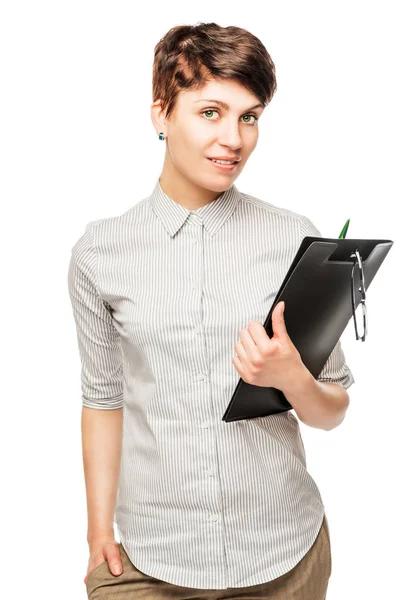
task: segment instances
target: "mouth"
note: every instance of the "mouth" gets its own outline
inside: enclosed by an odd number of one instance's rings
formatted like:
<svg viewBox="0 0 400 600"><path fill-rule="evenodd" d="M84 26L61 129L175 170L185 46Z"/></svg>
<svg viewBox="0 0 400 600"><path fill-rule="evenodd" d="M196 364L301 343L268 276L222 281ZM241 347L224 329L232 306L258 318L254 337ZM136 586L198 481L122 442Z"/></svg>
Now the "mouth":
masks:
<svg viewBox="0 0 400 600"><path fill-rule="evenodd" d="M238 164L239 164L239 161L229 164L223 164L216 162L212 159L207 157L207 161L208 160L217 168L223 171L232 171L236 169Z"/></svg>

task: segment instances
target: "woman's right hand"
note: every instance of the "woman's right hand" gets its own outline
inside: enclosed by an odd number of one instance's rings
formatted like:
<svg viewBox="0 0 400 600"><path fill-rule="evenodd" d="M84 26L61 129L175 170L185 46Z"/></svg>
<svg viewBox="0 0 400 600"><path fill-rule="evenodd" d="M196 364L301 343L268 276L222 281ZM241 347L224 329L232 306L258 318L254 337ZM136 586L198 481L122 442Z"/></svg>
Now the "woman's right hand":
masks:
<svg viewBox="0 0 400 600"><path fill-rule="evenodd" d="M110 571L115 575L120 575L122 572L122 562L119 547L119 543L112 537L98 539L90 545L90 555L88 563L88 567L84 582L86 585L89 576L92 571L103 562L107 561Z"/></svg>

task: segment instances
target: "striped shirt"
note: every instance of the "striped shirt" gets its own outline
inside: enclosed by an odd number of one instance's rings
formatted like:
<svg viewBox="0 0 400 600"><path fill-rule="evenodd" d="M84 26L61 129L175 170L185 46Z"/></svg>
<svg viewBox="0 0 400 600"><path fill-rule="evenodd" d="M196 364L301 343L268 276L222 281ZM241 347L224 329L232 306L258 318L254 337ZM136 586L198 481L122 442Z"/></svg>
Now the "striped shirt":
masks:
<svg viewBox="0 0 400 600"><path fill-rule="evenodd" d="M81 364L82 405L101 410L124 408L121 466L115 515L119 538L133 564L145 574L171 584L202 589L220 589L245 587L268 582L291 570L308 552L317 536L323 520L324 506L318 487L307 470L305 453L297 417L290 411L259 418L227 422L221 420L240 377L232 361L240 331L254 319L263 324L281 284L304 236L322 236L307 217L244 193L233 185L215 200L196 210L188 210L165 194L158 179L151 194L119 216L91 221L72 249L67 279L76 327ZM354 381L339 341L317 379L337 383L347 389Z"/></svg>

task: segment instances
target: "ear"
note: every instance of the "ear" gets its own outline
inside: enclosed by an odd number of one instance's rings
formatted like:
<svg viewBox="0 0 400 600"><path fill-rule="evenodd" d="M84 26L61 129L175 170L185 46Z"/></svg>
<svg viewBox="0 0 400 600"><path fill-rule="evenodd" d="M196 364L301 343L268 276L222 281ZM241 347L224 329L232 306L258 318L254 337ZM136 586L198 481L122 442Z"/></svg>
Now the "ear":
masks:
<svg viewBox="0 0 400 600"><path fill-rule="evenodd" d="M163 132L165 137L167 136L168 132L167 130L168 128L166 121L164 117L164 112L161 107L161 100L155 100L151 105L150 109L150 113L151 119L156 131L158 137L159 132Z"/></svg>

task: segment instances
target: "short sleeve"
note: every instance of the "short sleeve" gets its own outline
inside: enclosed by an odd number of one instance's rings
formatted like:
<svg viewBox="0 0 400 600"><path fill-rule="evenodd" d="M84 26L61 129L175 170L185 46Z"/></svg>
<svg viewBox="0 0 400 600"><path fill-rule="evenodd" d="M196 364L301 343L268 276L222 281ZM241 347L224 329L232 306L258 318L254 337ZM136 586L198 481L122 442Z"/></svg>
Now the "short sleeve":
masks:
<svg viewBox="0 0 400 600"><path fill-rule="evenodd" d="M96 285L97 260L96 251L93 241L93 221L86 225L85 231L72 248L68 274L68 287L76 329L78 345L81 363L81 380L82 402L83 406L99 409L115 409L123 407L123 373L120 338L113 322L112 316L98 292Z"/></svg>
<svg viewBox="0 0 400 600"><path fill-rule="evenodd" d="M337 343L322 369L320 373L316 378L318 381L332 383L337 383L347 390L355 381L354 377L348 365L339 339ZM306 217L302 215L302 227L301 231L302 235L302 240L305 236L322 237L322 235L318 228Z"/></svg>
<svg viewBox="0 0 400 600"><path fill-rule="evenodd" d="M342 349L340 340L339 340L328 358L320 373L316 379L321 382L336 383L346 389L350 387L355 381L354 377L347 363Z"/></svg>

